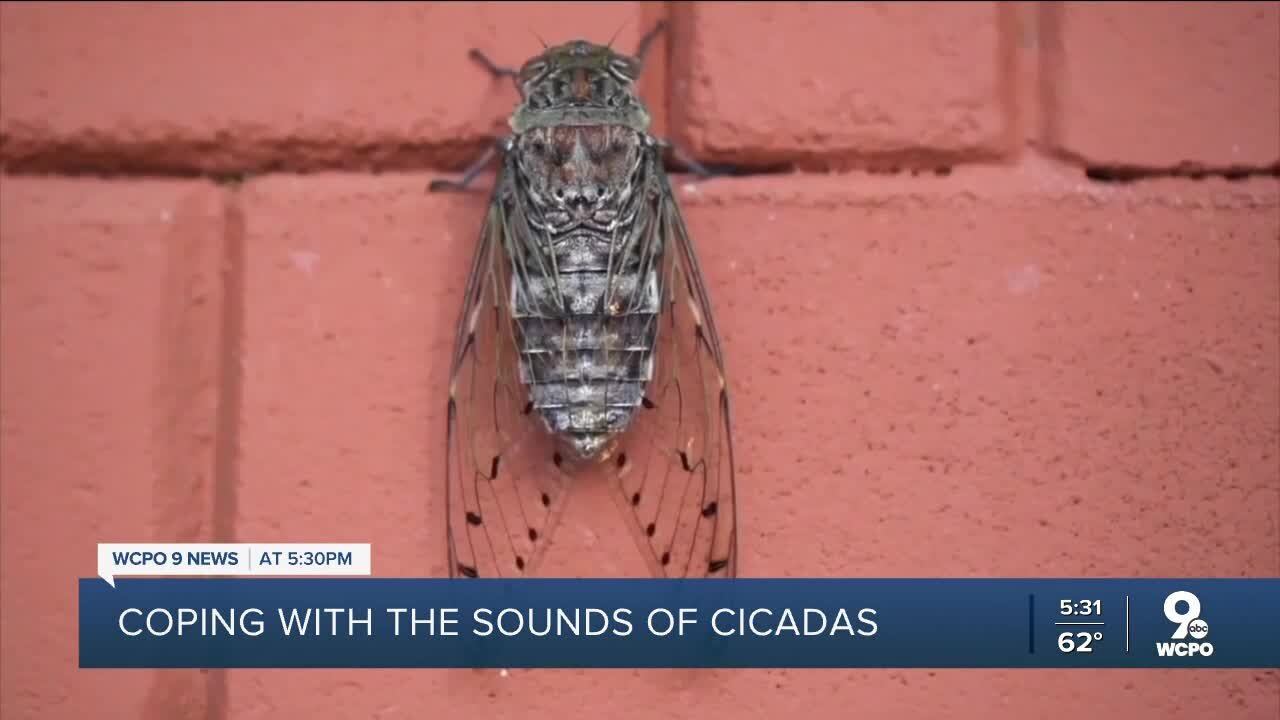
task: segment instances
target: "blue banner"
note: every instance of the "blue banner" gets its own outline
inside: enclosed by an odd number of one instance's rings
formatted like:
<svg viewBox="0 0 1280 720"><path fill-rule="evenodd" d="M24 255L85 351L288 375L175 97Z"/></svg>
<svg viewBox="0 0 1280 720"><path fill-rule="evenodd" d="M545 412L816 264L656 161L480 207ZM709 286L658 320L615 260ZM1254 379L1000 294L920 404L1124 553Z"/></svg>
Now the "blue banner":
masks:
<svg viewBox="0 0 1280 720"><path fill-rule="evenodd" d="M80 668L1130 668L1280 668L1280 579L937 579L537 580L165 578L117 579L115 589L99 578L80 579Z"/></svg>

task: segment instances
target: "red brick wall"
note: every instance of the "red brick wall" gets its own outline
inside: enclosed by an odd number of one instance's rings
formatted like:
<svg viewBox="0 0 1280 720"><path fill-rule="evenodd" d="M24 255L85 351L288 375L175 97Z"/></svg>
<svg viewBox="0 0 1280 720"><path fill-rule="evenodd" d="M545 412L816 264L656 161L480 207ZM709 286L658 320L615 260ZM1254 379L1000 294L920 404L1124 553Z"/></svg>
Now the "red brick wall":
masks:
<svg viewBox="0 0 1280 720"><path fill-rule="evenodd" d="M93 574L96 541L236 539L371 541L378 575L443 573L440 474L447 345L484 197L424 195L429 178L459 170L502 124L515 94L465 58L472 45L514 64L548 43L580 35L628 48L660 16L674 23L644 82L660 127L701 157L770 174L711 181L681 192L718 310L735 396L746 576L1277 576L1280 566L1280 3L1095 4L715 3L276 5L0 5L0 613L0 717L335 718L605 714L615 718L781 716L807 706L811 717L1044 717L1277 718L1280 676L1264 672L513 672L78 672L74 578ZM548 573L642 573L628 537L603 521L613 507L587 490L566 517Z"/></svg>

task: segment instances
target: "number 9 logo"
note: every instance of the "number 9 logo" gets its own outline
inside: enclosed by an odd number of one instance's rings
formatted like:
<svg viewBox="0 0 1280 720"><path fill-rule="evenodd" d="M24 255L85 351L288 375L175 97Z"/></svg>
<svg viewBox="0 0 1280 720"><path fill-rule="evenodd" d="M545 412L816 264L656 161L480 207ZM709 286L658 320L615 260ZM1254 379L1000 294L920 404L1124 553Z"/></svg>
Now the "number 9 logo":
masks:
<svg viewBox="0 0 1280 720"><path fill-rule="evenodd" d="M1186 638L1191 622L1200 616L1201 606L1199 599L1195 594L1187 591L1177 591L1170 594L1165 600L1163 610L1167 619L1178 625L1172 636L1173 640ZM1184 614L1177 612L1177 604L1184 601L1187 605L1187 610Z"/></svg>

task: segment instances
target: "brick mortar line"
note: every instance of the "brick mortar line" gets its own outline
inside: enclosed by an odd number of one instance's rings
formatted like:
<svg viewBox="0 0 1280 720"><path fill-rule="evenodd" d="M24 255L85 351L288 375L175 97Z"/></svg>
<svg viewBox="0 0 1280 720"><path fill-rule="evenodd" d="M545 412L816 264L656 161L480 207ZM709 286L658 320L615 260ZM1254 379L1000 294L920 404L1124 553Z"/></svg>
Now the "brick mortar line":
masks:
<svg viewBox="0 0 1280 720"><path fill-rule="evenodd" d="M988 173L988 177L1015 176L1037 166L1049 167L1063 179L1073 178L1094 188L1138 187L1169 180L1223 180L1237 182L1280 177L1280 163L1268 166L1211 167L1188 164L1173 168L1158 168L1138 166L1094 165L1083 163L1078 156L1030 145L1017 158L951 166L895 167L889 170L861 169L828 172L784 171L726 174L725 181L755 179L776 181L778 191L786 191L793 181L799 188L812 188L813 180L826 179L835 184L879 177L891 182L919 183L919 187L929 187L958 174L962 177L966 171ZM418 168L372 171L360 168L351 169L333 168L303 171L285 170L268 170L258 173L230 174L157 174L39 173L17 172L0 167L0 179L24 180L43 179L72 179L132 182L185 180L214 183L233 195L244 183L280 177L366 176L373 177L391 175L423 177L424 191L427 178L456 175L451 171ZM472 192L486 192L492 181L492 171L479 179ZM693 178L681 168L668 168L676 183ZM886 194L896 194L902 191L899 185ZM1038 194L1033 188L1027 194Z"/></svg>
<svg viewBox="0 0 1280 720"><path fill-rule="evenodd" d="M16 151L0 137L0 173L15 176L47 175L120 177L229 178L272 172L310 173L335 171L459 173L486 148L492 145L493 138L426 145L392 141L366 144L278 141L245 141L239 149L229 142L216 153L206 152L207 141L195 140L157 145L149 143L93 143L72 139L54 140ZM779 150L761 149L726 161L740 168L744 176L830 168L845 170L897 168L927 170L1003 160L1007 153L978 148L942 152L922 145L886 152ZM662 135L679 139L679 132L666 132ZM694 156L702 162L713 162L706 156ZM226 162L227 157L236 158L237 162Z"/></svg>
<svg viewBox="0 0 1280 720"><path fill-rule="evenodd" d="M221 274L223 303L218 346L219 353L218 404L216 415L214 462L213 534L216 541L235 542L235 525L238 509L238 453L243 384L241 361L244 337L245 294L246 290L246 222L238 188L227 188L222 191L224 220Z"/></svg>
<svg viewBox="0 0 1280 720"><path fill-rule="evenodd" d="M1229 166L1220 166L1187 161L1171 166L1148 166L1137 164L1089 162L1083 155L1064 149L1048 146L1037 149L1041 154L1062 164L1082 168L1091 179L1119 182L1161 178L1186 178L1219 177L1229 179L1269 176L1280 177L1280 162L1269 164L1252 164L1246 163Z"/></svg>
<svg viewBox="0 0 1280 720"><path fill-rule="evenodd" d="M241 361L244 338L246 251L245 247L246 225L238 187L224 187L219 193L222 224L220 252L217 257L221 304L218 315L216 349L217 353L216 400L213 422L211 537L213 542L234 542L237 535L240 433L243 398L243 379ZM230 707L230 679L227 669L214 669L205 673L205 720L226 720Z"/></svg>
<svg viewBox="0 0 1280 720"><path fill-rule="evenodd" d="M1265 175L1280 176L1280 164L1243 163L1226 167L1187 162L1165 166L1094 163L1077 153L1031 142L1011 154L982 151L936 152L924 147L884 153L810 153L806 152L760 153L752 164L739 166L728 174L738 177L785 175L838 175L864 172L893 174L945 172L965 167L1016 166L1035 155L1047 156L1099 179L1130 180L1170 177L1220 176L1231 178ZM250 177L283 174L304 175L330 173L417 173L447 175L460 173L466 162L414 162L428 152L408 151L398 156L389 144L381 150L350 146L351 153L324 153L344 159L332 162L310 161L288 162L281 158L235 166L159 164L143 162L128 154L111 156L113 162L48 162L48 156L17 161L0 159L0 175L8 177L95 177L105 179L204 179L219 182L232 182ZM449 146L448 157L473 159L490 141ZM373 155L386 156L386 162L361 161ZM819 166L833 167L826 173Z"/></svg>
<svg viewBox="0 0 1280 720"><path fill-rule="evenodd" d="M153 492L153 536L168 542L234 541L241 388L239 368L243 306L243 220L238 218L235 192L205 186L184 194L170 213L164 247L163 278L160 292L152 430L155 464ZM224 720L228 703L225 672L217 671L177 670L153 673L139 714L144 718L181 718L185 720Z"/></svg>

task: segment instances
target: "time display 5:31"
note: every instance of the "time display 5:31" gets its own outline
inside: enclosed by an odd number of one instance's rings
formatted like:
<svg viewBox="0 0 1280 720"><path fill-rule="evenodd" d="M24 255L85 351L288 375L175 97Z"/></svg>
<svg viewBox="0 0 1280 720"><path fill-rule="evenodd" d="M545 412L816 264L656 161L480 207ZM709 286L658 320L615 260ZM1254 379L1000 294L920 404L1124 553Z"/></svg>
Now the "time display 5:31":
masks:
<svg viewBox="0 0 1280 720"><path fill-rule="evenodd" d="M1060 601L1060 614L1066 616L1096 616L1101 615L1102 610L1101 600L1067 600L1065 599Z"/></svg>

